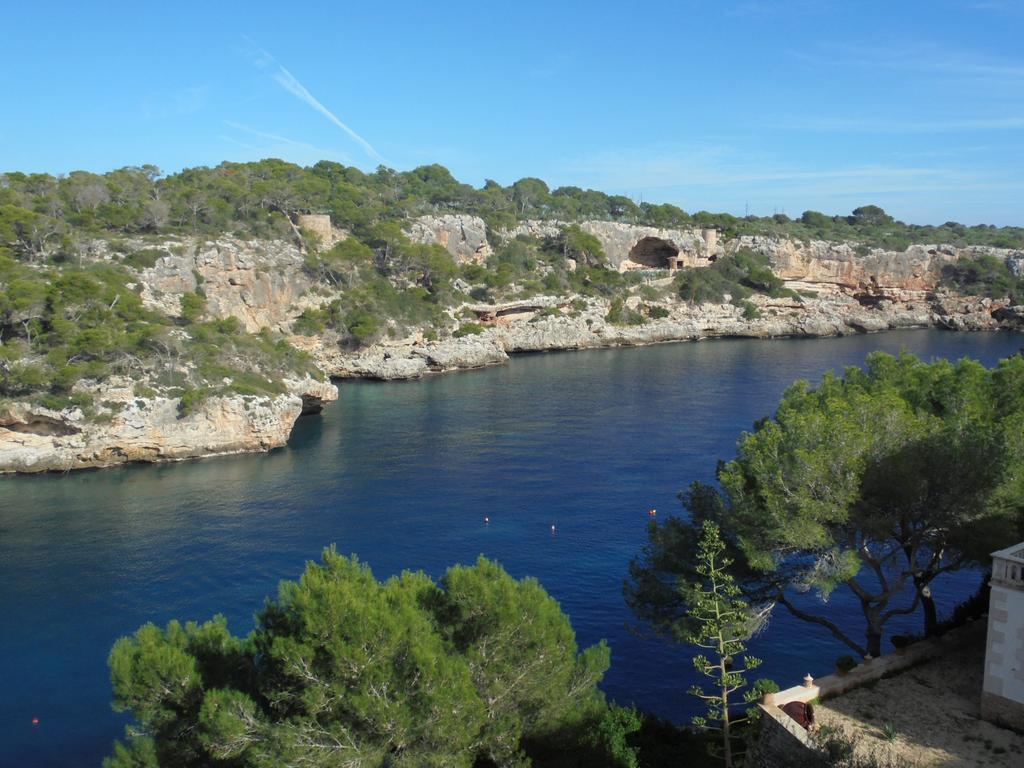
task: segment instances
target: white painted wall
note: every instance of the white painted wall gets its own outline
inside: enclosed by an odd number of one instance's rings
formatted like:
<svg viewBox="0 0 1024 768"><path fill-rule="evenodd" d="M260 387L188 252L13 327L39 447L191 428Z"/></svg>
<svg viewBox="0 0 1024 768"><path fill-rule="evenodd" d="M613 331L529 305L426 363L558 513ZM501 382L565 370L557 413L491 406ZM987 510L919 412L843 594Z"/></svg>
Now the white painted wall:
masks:
<svg viewBox="0 0 1024 768"><path fill-rule="evenodd" d="M984 691L1024 704L1024 590L993 582L990 602Z"/></svg>

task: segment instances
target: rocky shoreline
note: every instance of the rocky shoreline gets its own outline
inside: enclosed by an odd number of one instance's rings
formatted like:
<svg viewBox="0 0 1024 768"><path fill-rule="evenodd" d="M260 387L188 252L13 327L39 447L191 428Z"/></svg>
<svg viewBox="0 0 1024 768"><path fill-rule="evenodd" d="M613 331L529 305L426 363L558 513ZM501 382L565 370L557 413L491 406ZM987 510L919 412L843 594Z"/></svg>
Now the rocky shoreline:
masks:
<svg viewBox="0 0 1024 768"><path fill-rule="evenodd" d="M692 305L672 294L672 277L653 277L645 282L660 298L645 300L637 294L623 294L623 307L643 322L620 324L610 321L610 299L575 296L515 296L504 304L462 305L451 309L451 324L474 315L478 321L462 332L447 330L430 340L423 331L349 352L333 330L310 336L294 334L293 322L305 309L321 307L333 297L303 270L303 256L296 245L282 241L241 241L228 236L211 242L181 237L158 246L165 255L139 273L139 293L147 308L172 315L184 294L202 287L210 318L235 318L250 333L265 327L287 335L293 345L309 353L326 379L403 380L506 363L513 354L630 346L731 337L754 338L824 337L910 328L940 328L971 331L1024 330L1024 307L993 299L954 295L937 288L942 266L965 256L993 255L1021 269L1024 253L1002 249L915 245L900 253L864 249L849 243L801 242L769 237L743 237L710 245L706 233L662 230L607 222L583 222L584 229L602 240L613 266L630 269L630 244L651 237L670 238L694 264L744 247L767 255L774 270L800 298L751 297L744 308L729 303ZM138 395L140 382L112 378L100 384L81 381L80 387L98 405L88 419L79 407L56 411L34 404L16 402L0 407L0 473L24 473L106 467L132 462L163 462L234 453L268 451L285 445L298 418L339 397L336 385L326 380L285 381L287 391L277 395L215 395L189 409L167 394ZM420 219L409 233L417 239L444 245L459 263L478 262L491 251L482 221L463 216ZM123 258L99 240L90 258L101 261ZM558 223L525 223L524 233L543 233ZM153 248L153 243L122 243L121 248Z"/></svg>
<svg viewBox="0 0 1024 768"><path fill-rule="evenodd" d="M335 379L364 378L388 381L420 378L427 375L505 364L513 354L621 347L724 338L754 338L767 339L829 337L900 329L929 328L968 331L1024 330L1024 309L989 299L946 297L943 301L913 300L898 303L885 301L869 309L847 296L839 295L826 299L810 299L803 302L762 298L754 299L762 317L746 320L741 309L729 304L692 307L680 303L670 309L667 317L632 326L617 326L606 321L607 305L591 301L587 309L575 315L547 315L529 311L520 318L462 338L428 341L420 337L374 345L356 354L343 354L325 338L295 338L291 341L309 351L322 369Z"/></svg>
<svg viewBox="0 0 1024 768"><path fill-rule="evenodd" d="M177 399L160 396L136 398L131 381L118 379L105 382L102 391L102 409L97 418L87 419L80 408L59 411L17 403L0 413L0 473L28 473L109 467L132 462L162 462L250 452L265 452L285 445L298 418L304 413L318 413L324 403L338 399L337 387L331 383L315 381L289 382L289 392L274 397L238 395L211 397L189 414L182 416Z"/></svg>
<svg viewBox="0 0 1024 768"><path fill-rule="evenodd" d="M765 338L828 337L899 329L924 328L977 331L1024 330L1024 306L1011 307L991 299L946 298L944 302L908 301L865 308L847 296L801 301L760 299L761 318L744 319L740 309L731 305L674 306L666 317L635 326L618 326L605 321L606 307L595 300L575 316L523 312L521 317L462 338L426 342L421 336L375 345L354 354L344 354L329 337L293 337L292 342L312 353L319 366L333 379L413 380L430 375L506 364L514 354L622 347L724 338ZM102 399L108 411L98 420L87 421L80 410L52 411L41 407L15 406L0 414L0 473L27 473L109 467L132 462L162 462L250 452L263 452L285 446L300 415L319 412L324 404L339 397L336 384L311 380L289 382L289 392L275 397L232 395L211 398L185 417L180 414L177 401L166 397L135 398L130 381L110 381L103 386Z"/></svg>

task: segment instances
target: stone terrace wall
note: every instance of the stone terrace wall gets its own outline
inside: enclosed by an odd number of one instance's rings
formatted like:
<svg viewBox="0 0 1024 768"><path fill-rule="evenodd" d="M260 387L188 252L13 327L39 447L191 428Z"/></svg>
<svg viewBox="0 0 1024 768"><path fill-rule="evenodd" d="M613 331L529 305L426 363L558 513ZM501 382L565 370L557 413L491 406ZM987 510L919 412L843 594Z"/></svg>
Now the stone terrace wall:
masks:
<svg viewBox="0 0 1024 768"><path fill-rule="evenodd" d="M748 752L744 765L748 768L795 768L799 766L813 765L818 755L812 744L808 732L780 709L777 705L759 704L760 716L760 731L757 744Z"/></svg>

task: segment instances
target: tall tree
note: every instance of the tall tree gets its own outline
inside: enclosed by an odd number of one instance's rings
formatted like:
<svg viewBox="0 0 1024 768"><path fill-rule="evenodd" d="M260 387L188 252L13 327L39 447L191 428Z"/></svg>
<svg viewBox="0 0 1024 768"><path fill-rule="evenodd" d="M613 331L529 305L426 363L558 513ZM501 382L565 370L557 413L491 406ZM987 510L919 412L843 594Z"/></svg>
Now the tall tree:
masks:
<svg viewBox="0 0 1024 768"><path fill-rule="evenodd" d="M693 663L698 672L711 680L711 690L695 684L689 691L706 705L706 715L694 717L694 724L701 728L721 730L721 754L726 768L732 768L736 756L733 749L735 719L730 708L737 702L732 696L745 687L744 673L760 666L760 659L746 654L745 640L749 637L756 622L729 570L731 562L725 555L725 545L715 524L705 520L697 548L696 570L697 580L679 584L688 609L688 620L682 634L687 642L707 652L695 655Z"/></svg>
<svg viewBox="0 0 1024 768"><path fill-rule="evenodd" d="M1020 433L1024 411L1017 389L1024 385L1024 359L1013 358L988 371L974 361L924 363L911 356L870 355L866 370L848 368L844 378L828 375L816 389L801 381L786 391L774 418L760 421L739 439L737 458L718 467L718 487L696 483L682 497L691 519L651 525L648 547L632 566L627 598L641 616L670 615L681 607L663 592L664 575L683 571L694 550L695 537L686 531L709 519L717 522L734 550L737 574L748 597L781 604L798 618L820 625L861 655L880 655L885 625L894 617L921 609L926 631L935 631L934 580L940 575L980 561L984 554L1014 538L1020 519L1024 462ZM824 598L837 589L847 590L862 608L864 640L795 594L813 592Z"/></svg>

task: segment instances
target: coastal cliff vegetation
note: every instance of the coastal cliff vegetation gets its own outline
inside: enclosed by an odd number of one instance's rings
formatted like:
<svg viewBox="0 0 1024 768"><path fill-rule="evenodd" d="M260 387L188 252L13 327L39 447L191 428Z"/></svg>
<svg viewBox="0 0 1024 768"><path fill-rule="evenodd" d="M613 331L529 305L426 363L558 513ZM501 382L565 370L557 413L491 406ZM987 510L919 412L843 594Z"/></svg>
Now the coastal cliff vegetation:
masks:
<svg viewBox="0 0 1024 768"><path fill-rule="evenodd" d="M124 403L104 405L102 390L111 377L134 382L135 396L176 398L183 416L214 396L274 397L288 390L287 382L320 378L337 370L312 353L348 355L388 340L452 341L480 335L487 329L475 307L546 297L529 322L558 318L577 323L586 334L597 319L614 332L670 318L675 308L732 303L740 323L762 319L765 297L799 307L813 292L797 294L776 272L771 259L743 244L705 254L697 267L619 270L598 238L579 223L718 229L724 238L751 235L852 241L864 252L876 246L899 250L911 241L1010 247L1024 246L1024 228L947 225L926 228L900 223L876 206L862 206L848 216L827 216L809 210L796 220L697 213L574 187L551 189L539 179L522 179L506 187L490 180L479 189L459 182L438 164L401 172L382 167L371 173L325 161L307 168L277 160L190 169L164 176L153 165L102 173L75 172L63 177L12 172L0 174L0 412L16 401L57 411L77 407L87 420L110 419ZM1022 300L1024 280L1003 258L971 255L944 265L937 285L964 295ZM455 257L444 237L412 237L409 222L450 213L480 217L482 244L472 258ZM212 306L203 281L239 259L256 259L256 268L240 283L233 273ZM299 227L300 213L328 213L334 228L328 237ZM700 327L676 326L655 338L702 336ZM279 255L289 249L301 262L259 260L270 244ZM227 261L209 262L200 274L198 256L211 250L227 253ZM184 253L193 267L167 266ZM787 333L783 326L770 326L763 334ZM247 305L265 294L264 305ZM423 370L414 359L408 370Z"/></svg>

